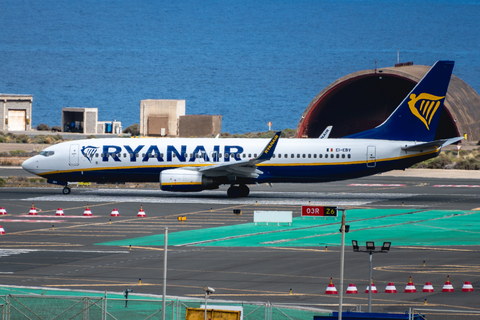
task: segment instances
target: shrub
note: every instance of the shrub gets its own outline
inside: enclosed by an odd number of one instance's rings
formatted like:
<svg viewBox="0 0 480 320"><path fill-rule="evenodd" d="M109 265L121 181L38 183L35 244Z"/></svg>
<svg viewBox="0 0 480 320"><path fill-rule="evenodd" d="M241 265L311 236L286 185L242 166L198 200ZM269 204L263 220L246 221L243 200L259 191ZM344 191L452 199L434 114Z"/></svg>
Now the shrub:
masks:
<svg viewBox="0 0 480 320"><path fill-rule="evenodd" d="M94 135L90 135L85 138L87 139L95 139L98 137Z"/></svg>
<svg viewBox="0 0 480 320"><path fill-rule="evenodd" d="M32 139L32 141L33 143L44 144L48 143L46 142L47 136L43 135L38 135L36 136Z"/></svg>
<svg viewBox="0 0 480 320"><path fill-rule="evenodd" d="M137 136L140 135L140 128L139 124L132 124L132 125L128 127L123 130L123 133L129 133L133 136Z"/></svg>
<svg viewBox="0 0 480 320"><path fill-rule="evenodd" d="M54 132L61 132L62 131L60 127L58 126L54 126L50 129Z"/></svg>
<svg viewBox="0 0 480 320"><path fill-rule="evenodd" d="M28 135L24 134L20 134L15 137L15 142L18 143L29 143L30 141L30 137Z"/></svg>
<svg viewBox="0 0 480 320"><path fill-rule="evenodd" d="M27 153L23 150L12 150L11 152L10 150L10 155L14 157L18 157L23 156Z"/></svg>
<svg viewBox="0 0 480 320"><path fill-rule="evenodd" d="M48 131L52 130L49 128L51 127L46 124L40 124L37 126L37 130L40 131Z"/></svg>

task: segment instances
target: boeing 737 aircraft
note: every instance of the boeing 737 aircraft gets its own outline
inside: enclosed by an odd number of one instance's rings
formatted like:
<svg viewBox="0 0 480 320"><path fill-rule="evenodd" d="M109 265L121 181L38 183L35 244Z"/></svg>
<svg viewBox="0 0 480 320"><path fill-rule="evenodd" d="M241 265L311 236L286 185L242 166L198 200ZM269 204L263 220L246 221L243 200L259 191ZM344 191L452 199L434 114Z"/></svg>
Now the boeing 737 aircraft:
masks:
<svg viewBox="0 0 480 320"><path fill-rule="evenodd" d="M280 131L271 139L156 138L133 139L117 138L69 141L48 147L39 154L25 161L22 166L25 170L48 179L48 183L64 185L63 194L70 194L69 182L121 183L126 182L159 182L162 191L198 191L217 188L221 185L229 185L228 197L243 197L249 194L248 184L286 182L323 182L361 177L396 169L404 169L418 162L437 156L442 147L460 141L461 137L439 140L434 140L454 64L454 61L438 61L406 97L385 122L375 128L339 139L328 139L329 127L319 139L280 139Z"/></svg>

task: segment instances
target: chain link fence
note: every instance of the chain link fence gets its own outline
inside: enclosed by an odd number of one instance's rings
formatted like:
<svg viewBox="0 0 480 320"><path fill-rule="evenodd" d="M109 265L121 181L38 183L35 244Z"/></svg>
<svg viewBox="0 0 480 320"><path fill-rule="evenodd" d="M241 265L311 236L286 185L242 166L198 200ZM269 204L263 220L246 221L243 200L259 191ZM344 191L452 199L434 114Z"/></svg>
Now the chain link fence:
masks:
<svg viewBox="0 0 480 320"><path fill-rule="evenodd" d="M134 298L128 299L102 297L58 296L8 294L0 298L0 309L3 320L21 320L25 319L34 320L54 320L58 319L87 320L91 319L99 320L156 319L162 319L162 299L152 300ZM212 301L208 301L215 305L215 309L227 308L233 306L242 307L243 320L292 320L313 319L313 315L328 315L333 310L311 307L305 307L266 303L255 303L236 301ZM204 308L204 300L167 299L165 310L165 320L175 320L186 319L186 308Z"/></svg>

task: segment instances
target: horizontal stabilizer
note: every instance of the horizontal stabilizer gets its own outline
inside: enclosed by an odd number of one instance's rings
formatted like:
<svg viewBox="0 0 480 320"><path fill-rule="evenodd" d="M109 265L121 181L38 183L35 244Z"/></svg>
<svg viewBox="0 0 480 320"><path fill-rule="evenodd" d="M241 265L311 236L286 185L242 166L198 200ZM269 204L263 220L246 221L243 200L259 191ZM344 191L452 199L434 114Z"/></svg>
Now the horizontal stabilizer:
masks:
<svg viewBox="0 0 480 320"><path fill-rule="evenodd" d="M457 142L463 139L463 137L455 137L455 138L436 140L431 142L418 144L409 146L402 147L401 149L407 151L422 151L430 149L436 149L444 147Z"/></svg>

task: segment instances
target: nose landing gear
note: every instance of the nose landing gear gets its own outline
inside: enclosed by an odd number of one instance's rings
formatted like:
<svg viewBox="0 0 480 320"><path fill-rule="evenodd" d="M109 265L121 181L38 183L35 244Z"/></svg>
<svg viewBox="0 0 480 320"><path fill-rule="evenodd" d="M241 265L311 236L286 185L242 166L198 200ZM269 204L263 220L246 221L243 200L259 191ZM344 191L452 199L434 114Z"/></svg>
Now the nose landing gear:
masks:
<svg viewBox="0 0 480 320"><path fill-rule="evenodd" d="M248 196L250 191L248 187L247 186L242 184L242 185L237 186L233 185L227 190L227 193L228 197L232 198L239 197L244 197Z"/></svg>
<svg viewBox="0 0 480 320"><path fill-rule="evenodd" d="M63 194L67 195L70 194L71 190L71 189L67 184L65 187L64 185L63 191L62 189Z"/></svg>

